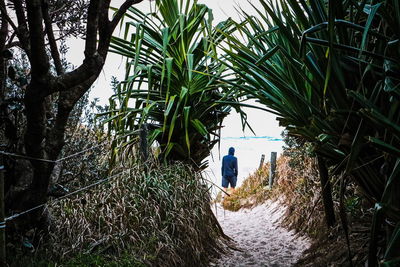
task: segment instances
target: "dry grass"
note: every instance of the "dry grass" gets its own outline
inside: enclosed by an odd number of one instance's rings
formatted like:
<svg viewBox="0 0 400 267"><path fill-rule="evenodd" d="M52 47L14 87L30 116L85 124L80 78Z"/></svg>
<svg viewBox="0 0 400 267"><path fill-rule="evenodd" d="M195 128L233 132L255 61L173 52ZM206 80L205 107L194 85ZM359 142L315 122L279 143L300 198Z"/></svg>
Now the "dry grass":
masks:
<svg viewBox="0 0 400 267"><path fill-rule="evenodd" d="M210 208L210 195L201 176L188 167L181 164L175 164L171 166L164 166L152 165L146 173L142 167L134 166L124 174L108 183L100 186L88 193L79 195L51 206L50 210L53 217L53 221L48 240L39 247L35 261L44 260L69 266L84 265L88 264L76 259L83 256L83 260L95 255L108 259L104 262L116 262L115 266L127 264L126 258L128 254L129 265L170 266L206 266L212 257L217 257L223 250L225 237Z"/></svg>
<svg viewBox="0 0 400 267"><path fill-rule="evenodd" d="M288 156L282 155L277 162L277 182L274 191L274 196L279 197L287 208L286 213L284 217L283 224L289 228L307 234L313 238L323 234L320 230L325 228L324 219L324 212L320 192L319 175L315 159L307 156L302 155L298 158L294 159Z"/></svg>
<svg viewBox="0 0 400 267"><path fill-rule="evenodd" d="M283 155L278 158L277 163L275 183L272 190L268 189L268 184L270 164L268 163L244 180L243 184L239 187L230 196L226 196L222 201L222 195L220 192L216 200L221 202L224 208L232 211L236 211L242 208L250 208L261 203L270 198L281 201L287 208L283 223L286 227L307 233L310 237L315 237L320 234L319 229L324 228L323 206L320 197L320 187L317 167L314 159L298 153L296 158Z"/></svg>
<svg viewBox="0 0 400 267"><path fill-rule="evenodd" d="M241 186L236 189L230 196L225 196L222 201L222 193L219 193L216 200L222 202L223 208L232 211L236 211L242 208L250 208L264 202L268 197L270 191L266 186L268 183L269 172L270 166L268 162L244 180Z"/></svg>
<svg viewBox="0 0 400 267"><path fill-rule="evenodd" d="M323 218L323 207L320 198L320 189L318 173L314 159L306 156L302 156L294 158L282 155L277 160L276 176L275 183L272 190L268 189L268 184L270 164L268 163L244 180L242 185L235 190L230 196L226 196L222 201L222 194L218 194L217 201L221 201L224 208L232 211L236 211L242 208L250 208L261 203L270 198L281 201L287 208L283 223L286 227L300 231L306 232L309 236L314 237L320 234L319 230L324 223Z"/></svg>
<svg viewBox="0 0 400 267"><path fill-rule="evenodd" d="M216 200L221 201L225 209L234 211L244 208L250 208L270 198L280 201L287 208L282 222L283 226L310 237L314 240L311 248L307 250L303 258L299 261L298 266L349 266L347 243L341 226L338 211L337 216L338 223L336 227L328 229L325 223L323 206L320 194L321 190L316 160L303 151L295 149L296 151L286 151L286 155L280 156L277 161L276 182L272 190L265 186L268 180L269 172L269 166L265 165L262 169L249 176L243 183L231 196L221 200L221 193ZM349 226L352 255L355 266L364 262L367 249L368 233L371 215L367 207L363 207L361 199L354 185L348 185L348 192L345 197L345 205ZM333 183L333 196L336 210L338 210L339 188L334 182L337 177L332 177Z"/></svg>
<svg viewBox="0 0 400 267"><path fill-rule="evenodd" d="M347 245L344 233L342 229L338 210L339 202L339 185L335 183L337 177L332 177L333 185L333 198L336 210L337 226L330 229L326 228L323 206L320 193L321 189L319 179L319 173L317 167L316 159L296 151L296 157L288 156L282 156L278 159L277 168L277 186L273 192L274 196L279 198L287 208L283 221L283 225L302 234L306 234L314 240L312 245L305 253L302 259L298 262L298 266L349 266ZM345 199L345 206L349 228L349 236L354 266L358 266L364 263L367 251L368 230L371 215L363 205L360 200L361 199L354 185L349 185Z"/></svg>

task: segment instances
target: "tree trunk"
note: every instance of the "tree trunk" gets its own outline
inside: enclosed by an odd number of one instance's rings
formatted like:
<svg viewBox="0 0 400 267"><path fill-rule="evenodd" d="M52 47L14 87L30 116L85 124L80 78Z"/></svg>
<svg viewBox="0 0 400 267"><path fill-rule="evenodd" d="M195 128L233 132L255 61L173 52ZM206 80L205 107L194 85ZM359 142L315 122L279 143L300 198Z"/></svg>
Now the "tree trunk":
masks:
<svg viewBox="0 0 400 267"><path fill-rule="evenodd" d="M332 190L327 167L325 161L321 156L317 156L317 160L318 164L320 179L321 184L322 196L326 222L328 227L330 227L334 226L336 221L335 217L334 206L332 198Z"/></svg>
<svg viewBox="0 0 400 267"><path fill-rule="evenodd" d="M55 160L57 159L65 143L64 136L69 116L75 105L83 95L87 92L102 70L107 55L112 33L128 8L143 0L125 0L111 20L108 18L110 0L91 0L88 7L84 54L84 61L79 67L69 72L64 73L57 43L54 33L49 9L50 1L12 1L17 21L13 20L8 16L4 0L0 0L2 11L2 32L8 33L5 28L6 18L12 27L21 47L28 57L30 65L30 82L26 89L24 97L26 120L26 129L24 126L24 149L15 152L19 154L24 154L34 159L29 160L13 159L15 163L13 182L24 179L23 186L17 186L7 194L6 204L8 212L17 213L46 203L48 195L48 189ZM40 226L41 209L21 217L17 225L21 231L26 229L23 225L31 227ZM57 75L52 74L51 58L56 66ZM5 83L4 74L0 82ZM50 162L42 161L36 159L45 159ZM57 111L52 107L57 105ZM0 65L5 62L0 60ZM6 38L2 38L4 44ZM50 47L50 55L47 51Z"/></svg>

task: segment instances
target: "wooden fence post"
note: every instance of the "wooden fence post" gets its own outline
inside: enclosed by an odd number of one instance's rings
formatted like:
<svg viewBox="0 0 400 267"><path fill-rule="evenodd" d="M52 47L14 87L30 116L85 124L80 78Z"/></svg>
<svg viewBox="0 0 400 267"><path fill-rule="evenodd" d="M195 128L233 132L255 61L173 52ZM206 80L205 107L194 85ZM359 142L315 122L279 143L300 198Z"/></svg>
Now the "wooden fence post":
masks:
<svg viewBox="0 0 400 267"><path fill-rule="evenodd" d="M275 176L276 164L277 152L271 152L270 166L269 181L269 187L271 190L274 182Z"/></svg>
<svg viewBox="0 0 400 267"><path fill-rule="evenodd" d="M260 162L259 169L261 169L264 164L265 156L265 154L262 154Z"/></svg>
<svg viewBox="0 0 400 267"><path fill-rule="evenodd" d="M148 127L146 123L145 123L141 126L140 133L140 143L139 147L140 151L140 157L143 163L146 163L148 159L149 153L148 143L147 141L148 131Z"/></svg>

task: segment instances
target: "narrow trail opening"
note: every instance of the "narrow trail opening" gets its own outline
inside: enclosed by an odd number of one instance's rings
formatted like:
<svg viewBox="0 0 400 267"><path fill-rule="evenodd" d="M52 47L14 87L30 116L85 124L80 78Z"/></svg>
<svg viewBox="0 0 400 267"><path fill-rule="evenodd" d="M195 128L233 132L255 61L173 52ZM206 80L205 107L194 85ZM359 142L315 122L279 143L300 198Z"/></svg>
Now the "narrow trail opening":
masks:
<svg viewBox="0 0 400 267"><path fill-rule="evenodd" d="M267 201L267 202L252 209L242 209L236 212L226 211L218 204L214 210L215 214L221 225L225 233L235 240L237 247L242 251L232 251L228 255L223 255L220 260L211 266L292 266L299 259L305 249L309 248L310 242L305 238L296 236L294 232L286 229L280 226L281 219L285 211L285 207L279 205L278 202Z"/></svg>

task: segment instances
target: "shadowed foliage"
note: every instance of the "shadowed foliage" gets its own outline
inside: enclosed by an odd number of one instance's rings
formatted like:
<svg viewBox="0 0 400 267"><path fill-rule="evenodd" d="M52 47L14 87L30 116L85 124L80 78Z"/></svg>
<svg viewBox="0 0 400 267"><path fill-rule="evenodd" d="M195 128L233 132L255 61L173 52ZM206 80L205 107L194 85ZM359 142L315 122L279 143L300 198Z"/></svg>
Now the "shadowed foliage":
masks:
<svg viewBox="0 0 400 267"><path fill-rule="evenodd" d="M350 178L355 182L369 201L376 204L376 213L371 234L369 263L372 267L378 263L378 240L382 239L381 230L386 229L388 238L385 245L386 251L379 260L392 265L399 262L398 254L400 243L400 204L399 199L400 181L397 176L400 170L399 145L400 133L398 126L400 117L399 94L399 29L400 21L399 2L391 0L381 1L325 1L321 0L303 1L292 0L284 1L260 0L263 9L256 10L258 16L251 16L242 11L247 23L239 28L248 41L228 35L229 49L225 49L232 68L243 80L241 87L244 95L254 97L267 106L277 115L281 125L286 127L290 135L299 137L312 143L314 151L336 172L343 194ZM341 202L341 218L345 232L347 225Z"/></svg>

